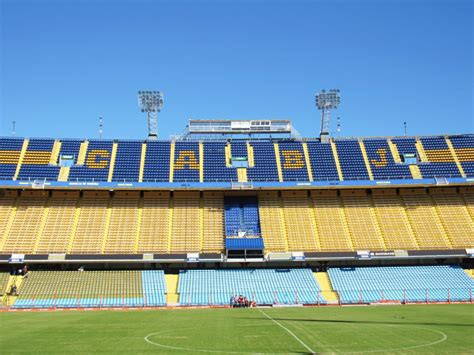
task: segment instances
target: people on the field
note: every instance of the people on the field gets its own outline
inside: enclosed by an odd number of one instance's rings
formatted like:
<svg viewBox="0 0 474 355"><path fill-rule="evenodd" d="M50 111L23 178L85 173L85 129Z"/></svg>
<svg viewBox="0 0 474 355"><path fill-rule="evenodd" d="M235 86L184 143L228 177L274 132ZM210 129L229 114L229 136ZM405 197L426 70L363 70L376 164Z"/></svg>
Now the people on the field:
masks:
<svg viewBox="0 0 474 355"><path fill-rule="evenodd" d="M242 308L255 307L256 305L257 304L253 301L249 301L248 298L242 295L235 295L231 297L230 306L233 308Z"/></svg>

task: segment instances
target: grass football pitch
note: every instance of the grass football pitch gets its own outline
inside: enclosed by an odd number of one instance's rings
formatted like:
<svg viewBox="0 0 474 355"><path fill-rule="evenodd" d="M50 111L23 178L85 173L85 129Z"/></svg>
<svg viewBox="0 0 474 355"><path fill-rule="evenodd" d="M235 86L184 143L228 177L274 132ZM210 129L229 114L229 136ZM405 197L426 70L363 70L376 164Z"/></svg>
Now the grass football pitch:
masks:
<svg viewBox="0 0 474 355"><path fill-rule="evenodd" d="M1 354L20 353L49 354L102 353L132 354L145 353L301 353L431 353L465 354L474 352L474 305L465 304L461 305L425 305L362 307L327 307L231 309L136 310L29 312L0 312L0 349Z"/></svg>

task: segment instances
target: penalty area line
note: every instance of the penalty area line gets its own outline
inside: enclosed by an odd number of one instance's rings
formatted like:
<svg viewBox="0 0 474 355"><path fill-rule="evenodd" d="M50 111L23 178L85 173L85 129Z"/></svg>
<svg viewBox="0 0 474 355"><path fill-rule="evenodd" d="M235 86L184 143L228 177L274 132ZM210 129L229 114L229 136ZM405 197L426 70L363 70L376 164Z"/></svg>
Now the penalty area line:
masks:
<svg viewBox="0 0 474 355"><path fill-rule="evenodd" d="M302 345L312 354L316 354L317 353L313 350L297 336L290 330L283 325L281 323L274 319L263 311L264 310L259 309L260 312L276 324L283 329L295 339Z"/></svg>

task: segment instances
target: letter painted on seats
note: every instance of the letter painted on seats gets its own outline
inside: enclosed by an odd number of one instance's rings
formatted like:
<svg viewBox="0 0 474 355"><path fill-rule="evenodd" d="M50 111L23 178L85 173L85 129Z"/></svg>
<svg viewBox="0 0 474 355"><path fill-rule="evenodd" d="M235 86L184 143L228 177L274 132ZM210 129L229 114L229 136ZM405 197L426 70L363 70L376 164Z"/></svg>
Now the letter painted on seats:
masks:
<svg viewBox="0 0 474 355"><path fill-rule="evenodd" d="M304 167L304 163L303 156L301 152L297 150L282 150L281 152L283 156L284 160L283 165L283 169L300 169Z"/></svg>
<svg viewBox="0 0 474 355"><path fill-rule="evenodd" d="M196 158L196 154L194 151L190 150L181 150L183 151L179 151L178 156L175 162L174 167L175 170L183 170L187 169L194 170L199 170L199 164L197 159Z"/></svg>
<svg viewBox="0 0 474 355"><path fill-rule="evenodd" d="M110 152L106 150L92 150L88 152L86 164L88 168L97 169L101 169L106 168L109 164Z"/></svg>
<svg viewBox="0 0 474 355"><path fill-rule="evenodd" d="M371 159L372 166L373 165L378 168L385 167L386 167L388 163L387 158L387 153L386 149L382 148L380 148L376 150L377 155L381 158L379 159L381 160Z"/></svg>

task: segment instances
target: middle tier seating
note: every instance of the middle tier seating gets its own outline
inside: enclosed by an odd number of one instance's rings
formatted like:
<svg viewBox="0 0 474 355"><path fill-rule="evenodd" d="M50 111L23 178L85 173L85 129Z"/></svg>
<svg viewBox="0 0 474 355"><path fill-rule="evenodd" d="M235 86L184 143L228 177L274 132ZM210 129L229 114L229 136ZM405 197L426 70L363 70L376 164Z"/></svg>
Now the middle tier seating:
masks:
<svg viewBox="0 0 474 355"><path fill-rule="evenodd" d="M258 196L226 196L220 191L165 191L117 191L113 194L107 191L60 191L26 190L19 193L15 190L4 190L0 200L0 254L42 254L98 254L187 253L191 252L208 253L224 252L224 241L226 237L251 236L262 237L266 252L338 251L369 250L375 251L392 250L406 250L459 249L474 248L474 190L470 188L443 187L432 189L418 188L414 189L332 190L259 191Z"/></svg>
<svg viewBox="0 0 474 355"><path fill-rule="evenodd" d="M225 233L226 237L246 236L251 237L260 236L260 224L258 212L258 201L256 197L249 196L249 197L224 197L225 219Z"/></svg>

